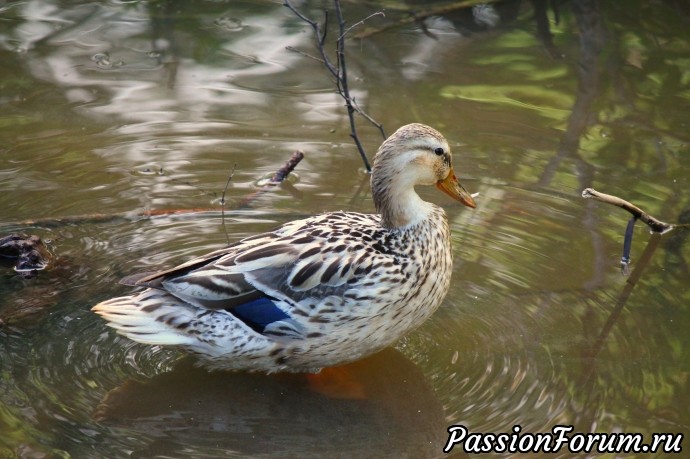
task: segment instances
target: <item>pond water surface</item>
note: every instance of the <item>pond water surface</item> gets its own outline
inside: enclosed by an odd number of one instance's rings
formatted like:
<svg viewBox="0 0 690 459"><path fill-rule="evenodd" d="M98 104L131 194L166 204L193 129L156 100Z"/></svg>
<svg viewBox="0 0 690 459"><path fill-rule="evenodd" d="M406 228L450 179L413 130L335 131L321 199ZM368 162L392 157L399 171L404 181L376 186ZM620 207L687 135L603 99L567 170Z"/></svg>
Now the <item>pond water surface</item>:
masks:
<svg viewBox="0 0 690 459"><path fill-rule="evenodd" d="M329 210L373 211L367 176L351 139L346 112L323 65L305 54L317 55L310 29L277 1L82 1L26 0L0 3L0 236L19 231L46 239L54 258L50 268L27 280L5 266L0 279L0 457L142 458L183 457L441 457L450 424L464 425L473 432L550 432L554 425L573 425L578 432L690 433L690 246L682 228L656 239L638 222L633 235L631 277L621 274L620 259L629 213L580 196L587 187L620 196L670 224L690 220L690 11L683 1L557 2L557 10L534 11L541 2L506 1L476 9L478 24L467 9L411 22L412 6L388 1L385 17L375 16L347 33L348 80L357 103L391 132L407 122L422 122L441 130L453 146L455 166L467 190L480 193L473 211L430 189L419 190L425 199L444 205L451 221L455 262L451 290L436 315L393 348L348 367L349 381L358 389L352 397L336 396L300 377L206 372L176 350L137 345L117 335L89 310L97 302L132 290L116 283L123 275L171 266L283 222ZM296 148L306 154L287 184L258 194L262 180L281 166ZM379 4L350 0L342 4L349 25L382 9ZM383 137L360 117L360 137L371 159ZM304 1L298 7L320 21L331 2ZM143 212L202 208L196 212L145 217ZM566 448L555 454L525 453L519 457L574 457ZM224 218L220 211L223 190L230 175ZM650 242L658 242L647 262L641 257ZM333 28L326 39L330 47L337 36ZM667 457L662 451L640 457Z"/></svg>

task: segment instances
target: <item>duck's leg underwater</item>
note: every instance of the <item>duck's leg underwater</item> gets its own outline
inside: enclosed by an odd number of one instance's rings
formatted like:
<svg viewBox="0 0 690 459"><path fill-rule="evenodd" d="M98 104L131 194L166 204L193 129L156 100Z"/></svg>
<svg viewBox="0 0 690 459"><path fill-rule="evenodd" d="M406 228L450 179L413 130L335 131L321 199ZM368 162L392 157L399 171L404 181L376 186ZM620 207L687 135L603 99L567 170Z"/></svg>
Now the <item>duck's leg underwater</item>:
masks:
<svg viewBox="0 0 690 459"><path fill-rule="evenodd" d="M332 399L363 400L368 398L364 385L360 380L361 372L354 371L353 363L334 367L323 368L319 373L306 373L301 376L305 379L307 388L310 391Z"/></svg>

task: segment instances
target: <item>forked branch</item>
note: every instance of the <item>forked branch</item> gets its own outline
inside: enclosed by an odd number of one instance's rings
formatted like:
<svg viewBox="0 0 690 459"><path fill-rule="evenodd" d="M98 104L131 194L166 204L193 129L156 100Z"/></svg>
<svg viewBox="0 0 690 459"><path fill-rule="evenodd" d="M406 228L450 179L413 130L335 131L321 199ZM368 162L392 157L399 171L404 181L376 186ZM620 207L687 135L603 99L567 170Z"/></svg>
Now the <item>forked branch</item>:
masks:
<svg viewBox="0 0 690 459"><path fill-rule="evenodd" d="M321 58L315 58L323 63L330 74L335 78L336 88L339 95L345 102L350 126L350 135L356 146L367 171L371 172L371 167L364 149L358 136L356 123L354 115L356 113L363 117L378 129L385 140L386 136L383 126L362 110L351 95L348 80L345 50L345 39L349 32L369 19L376 16L385 14L381 11L375 13L347 28L339 0L334 0L334 4L339 31L336 41L336 57L335 62L329 57L325 47L328 23L328 15L326 11L323 27L316 21L309 18L293 6L289 0L284 0L283 5L289 9L299 18L311 27L314 35L315 42ZM290 47L286 49L298 52L309 57L314 57Z"/></svg>

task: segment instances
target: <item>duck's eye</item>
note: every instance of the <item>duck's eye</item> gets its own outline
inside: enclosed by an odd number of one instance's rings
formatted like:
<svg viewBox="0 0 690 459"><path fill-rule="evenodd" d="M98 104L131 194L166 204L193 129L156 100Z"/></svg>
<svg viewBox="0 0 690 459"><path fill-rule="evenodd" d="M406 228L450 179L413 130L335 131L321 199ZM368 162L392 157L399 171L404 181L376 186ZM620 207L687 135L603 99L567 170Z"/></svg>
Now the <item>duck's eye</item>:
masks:
<svg viewBox="0 0 690 459"><path fill-rule="evenodd" d="M445 152L443 148L441 147L439 147L433 150L435 154L440 156L444 154Z"/></svg>

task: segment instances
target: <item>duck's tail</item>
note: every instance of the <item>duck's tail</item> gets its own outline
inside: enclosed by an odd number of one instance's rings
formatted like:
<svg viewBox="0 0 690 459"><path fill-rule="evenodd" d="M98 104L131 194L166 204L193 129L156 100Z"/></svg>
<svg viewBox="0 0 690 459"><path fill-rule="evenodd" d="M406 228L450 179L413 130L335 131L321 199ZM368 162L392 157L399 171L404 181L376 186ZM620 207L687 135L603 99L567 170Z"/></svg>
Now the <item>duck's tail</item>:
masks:
<svg viewBox="0 0 690 459"><path fill-rule="evenodd" d="M114 298L95 305L91 310L104 318L110 327L114 328L119 333L137 342L154 345L165 345L190 346L195 344L195 340L188 331L192 330L198 322L198 309L184 303L169 293L152 289L148 289L134 295Z"/></svg>

